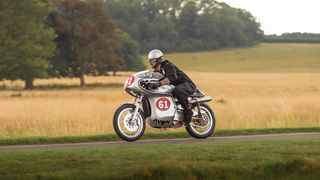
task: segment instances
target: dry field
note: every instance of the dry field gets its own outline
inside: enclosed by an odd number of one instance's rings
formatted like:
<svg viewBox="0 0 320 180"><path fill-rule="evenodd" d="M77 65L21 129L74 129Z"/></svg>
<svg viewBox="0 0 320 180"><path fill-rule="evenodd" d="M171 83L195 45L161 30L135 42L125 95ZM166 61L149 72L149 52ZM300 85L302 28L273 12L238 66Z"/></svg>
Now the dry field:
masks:
<svg viewBox="0 0 320 180"><path fill-rule="evenodd" d="M215 101L209 103L216 114L217 124L216 129L235 128L260 128L283 127L301 127L320 126L320 73L302 73L298 74L284 73L213 73L187 72L202 91L209 95L214 97ZM87 77L87 83L101 83L111 85L101 87L80 89L76 88L49 90L17 91L9 90L0 90L0 137L29 136L49 136L98 134L113 133L112 122L112 117L115 109L123 103L132 102L132 98L123 91L122 85L129 73L123 74L121 76L111 77ZM78 79L53 79L49 80L36 80L35 85L61 84L68 85L75 85L79 83ZM22 82L17 81L15 82L0 82L0 86L4 84L7 86L23 86ZM160 131L149 128L146 131ZM17 95L17 97L10 97L13 95Z"/></svg>

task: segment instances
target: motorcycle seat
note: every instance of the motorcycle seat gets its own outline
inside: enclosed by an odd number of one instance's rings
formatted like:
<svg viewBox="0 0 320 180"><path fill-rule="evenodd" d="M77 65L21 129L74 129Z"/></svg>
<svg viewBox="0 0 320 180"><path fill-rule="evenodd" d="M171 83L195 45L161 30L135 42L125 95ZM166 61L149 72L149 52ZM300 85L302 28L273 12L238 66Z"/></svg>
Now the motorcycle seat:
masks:
<svg viewBox="0 0 320 180"><path fill-rule="evenodd" d="M204 97L204 95L200 90L196 89L196 91L191 95L189 96L192 97L196 97L201 98L199 97Z"/></svg>

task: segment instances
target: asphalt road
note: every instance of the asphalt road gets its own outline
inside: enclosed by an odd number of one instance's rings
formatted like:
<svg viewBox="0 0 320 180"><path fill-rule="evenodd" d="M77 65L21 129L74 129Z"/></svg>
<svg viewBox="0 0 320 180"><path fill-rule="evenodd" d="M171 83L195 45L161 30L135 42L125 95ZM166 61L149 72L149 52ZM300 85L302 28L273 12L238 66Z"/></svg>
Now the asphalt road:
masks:
<svg viewBox="0 0 320 180"><path fill-rule="evenodd" d="M0 146L0 152L7 151L15 151L38 150L49 150L60 149L83 148L105 148L119 146L136 146L148 144L186 144L191 143L226 142L230 142L253 141L274 141L278 140L299 139L320 139L320 132L315 132L313 133L294 133L278 134L256 135L235 136L217 137L211 137L204 139L185 138L171 139L162 139L144 140L140 140L133 142L118 141L100 142L77 143L61 144L36 145L20 145Z"/></svg>

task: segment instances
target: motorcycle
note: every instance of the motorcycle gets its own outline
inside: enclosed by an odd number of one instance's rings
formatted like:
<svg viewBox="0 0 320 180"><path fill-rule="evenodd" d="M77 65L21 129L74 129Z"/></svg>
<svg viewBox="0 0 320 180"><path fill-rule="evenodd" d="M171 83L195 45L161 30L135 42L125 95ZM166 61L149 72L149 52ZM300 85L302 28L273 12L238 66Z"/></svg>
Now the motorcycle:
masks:
<svg viewBox="0 0 320 180"><path fill-rule="evenodd" d="M195 138L205 138L209 136L213 133L215 126L215 117L212 109L204 102L208 102L213 99L209 96L205 96L201 91L197 89L196 92L188 97L189 105L191 105L193 115L190 123L184 124L183 113L183 109L176 98L172 94L174 87L173 85L164 85L160 86L160 81L158 81L164 77L161 73L146 70L134 74L125 81L124 90L129 94L135 98L132 104L129 103L121 105L116 111L113 118L113 127L117 135L122 139L126 141L134 141L139 139L144 133L146 126L146 121L152 128L177 128L184 127L191 136Z"/></svg>

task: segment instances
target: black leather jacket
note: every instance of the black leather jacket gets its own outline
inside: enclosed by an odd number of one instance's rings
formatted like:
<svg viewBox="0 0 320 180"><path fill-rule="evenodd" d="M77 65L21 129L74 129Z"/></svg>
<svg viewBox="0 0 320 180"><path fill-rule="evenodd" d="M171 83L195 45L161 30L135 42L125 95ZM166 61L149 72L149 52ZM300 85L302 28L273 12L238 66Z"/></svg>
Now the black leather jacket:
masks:
<svg viewBox="0 0 320 180"><path fill-rule="evenodd" d="M194 85L194 87L196 87L195 85L189 77L182 71L176 66L174 64L167 60L163 60L165 61L161 62L161 66L160 71L155 70L155 72L159 72L164 75L164 78L168 78L170 80L170 84L174 85L176 86L185 82L188 82Z"/></svg>

